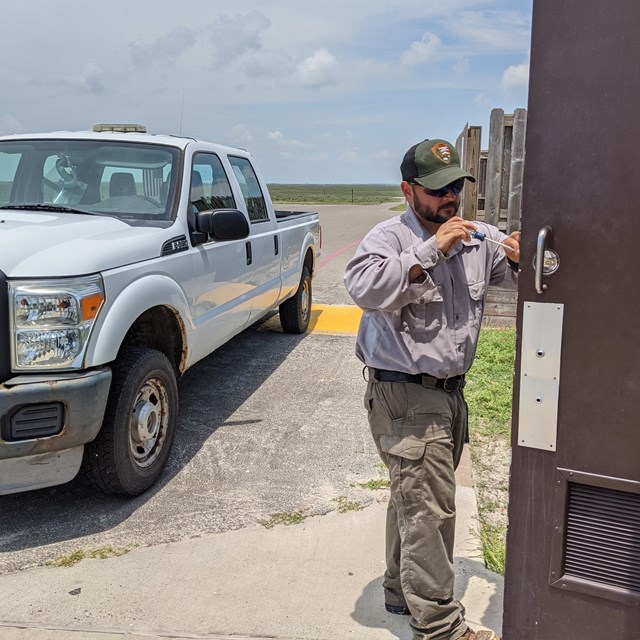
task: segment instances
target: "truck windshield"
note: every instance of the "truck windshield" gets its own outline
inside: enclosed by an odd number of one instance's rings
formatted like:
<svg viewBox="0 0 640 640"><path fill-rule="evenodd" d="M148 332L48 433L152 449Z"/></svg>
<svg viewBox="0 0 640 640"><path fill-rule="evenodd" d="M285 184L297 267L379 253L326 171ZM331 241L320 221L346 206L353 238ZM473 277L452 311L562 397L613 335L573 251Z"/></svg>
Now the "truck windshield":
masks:
<svg viewBox="0 0 640 640"><path fill-rule="evenodd" d="M129 222L147 223L171 221L174 209L179 150L173 147L143 143L53 139L42 140L0 141L0 207L18 206L22 209L44 205L63 208L76 213L100 214L124 219Z"/></svg>

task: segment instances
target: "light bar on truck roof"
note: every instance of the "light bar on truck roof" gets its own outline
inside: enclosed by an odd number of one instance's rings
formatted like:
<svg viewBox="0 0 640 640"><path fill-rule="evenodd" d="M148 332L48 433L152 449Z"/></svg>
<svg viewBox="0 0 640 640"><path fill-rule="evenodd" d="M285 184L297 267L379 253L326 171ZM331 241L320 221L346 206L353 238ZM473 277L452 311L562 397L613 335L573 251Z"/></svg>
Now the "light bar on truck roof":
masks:
<svg viewBox="0 0 640 640"><path fill-rule="evenodd" d="M125 133L129 132L138 133L146 133L147 131L146 126L137 124L98 124L93 126L93 132L120 132Z"/></svg>

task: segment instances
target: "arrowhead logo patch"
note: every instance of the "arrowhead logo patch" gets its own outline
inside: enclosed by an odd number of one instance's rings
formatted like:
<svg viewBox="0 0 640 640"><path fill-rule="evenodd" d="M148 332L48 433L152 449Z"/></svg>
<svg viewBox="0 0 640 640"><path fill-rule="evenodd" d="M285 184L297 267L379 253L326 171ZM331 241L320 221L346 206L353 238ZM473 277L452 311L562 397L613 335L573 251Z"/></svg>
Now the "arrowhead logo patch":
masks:
<svg viewBox="0 0 640 640"><path fill-rule="evenodd" d="M431 149L432 153L441 161L446 164L449 164L451 161L451 151L448 145L443 143L436 143Z"/></svg>

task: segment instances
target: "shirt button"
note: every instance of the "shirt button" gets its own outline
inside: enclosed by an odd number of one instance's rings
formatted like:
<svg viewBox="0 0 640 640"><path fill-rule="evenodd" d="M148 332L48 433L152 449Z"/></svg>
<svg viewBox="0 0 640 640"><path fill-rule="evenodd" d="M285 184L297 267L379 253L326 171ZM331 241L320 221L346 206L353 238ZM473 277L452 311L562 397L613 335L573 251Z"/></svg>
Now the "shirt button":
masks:
<svg viewBox="0 0 640 640"><path fill-rule="evenodd" d="M459 346L458 347L458 351L461 352L463 351L463 346L461 345Z"/></svg>
<svg viewBox="0 0 640 640"><path fill-rule="evenodd" d="M425 299L424 298L420 298L418 301L419 304L423 304L425 303Z"/></svg>

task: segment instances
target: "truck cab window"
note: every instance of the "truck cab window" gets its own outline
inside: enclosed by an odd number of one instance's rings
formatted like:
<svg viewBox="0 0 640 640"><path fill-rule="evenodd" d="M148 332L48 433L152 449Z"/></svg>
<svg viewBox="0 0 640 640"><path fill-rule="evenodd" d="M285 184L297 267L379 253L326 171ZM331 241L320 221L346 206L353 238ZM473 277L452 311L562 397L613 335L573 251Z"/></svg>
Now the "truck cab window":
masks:
<svg viewBox="0 0 640 640"><path fill-rule="evenodd" d="M268 213L264 197L258 179L250 162L245 158L233 156L229 156L229 160L240 185L245 202L249 218L252 223L267 220L269 219Z"/></svg>
<svg viewBox="0 0 640 640"><path fill-rule="evenodd" d="M228 179L219 157L215 154L199 153L194 156L191 177L191 192L190 199L193 206L197 211L225 208L235 208L235 202Z"/></svg>

